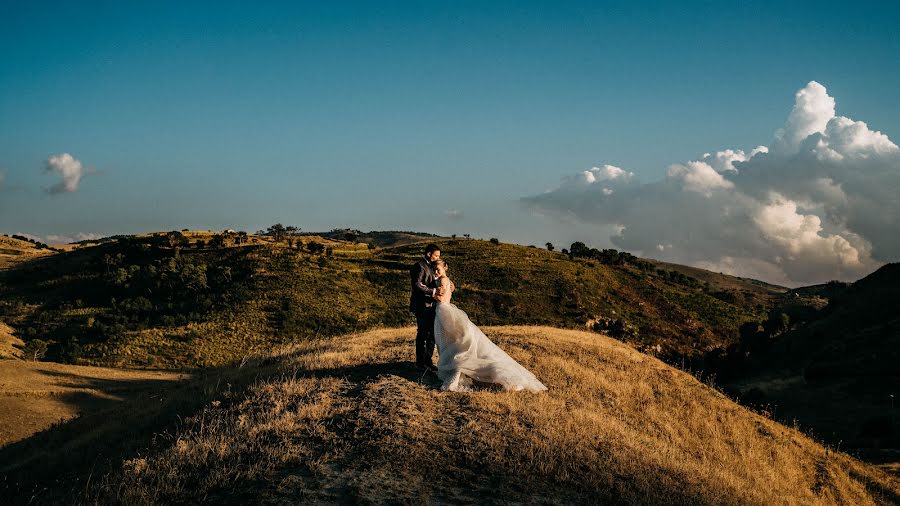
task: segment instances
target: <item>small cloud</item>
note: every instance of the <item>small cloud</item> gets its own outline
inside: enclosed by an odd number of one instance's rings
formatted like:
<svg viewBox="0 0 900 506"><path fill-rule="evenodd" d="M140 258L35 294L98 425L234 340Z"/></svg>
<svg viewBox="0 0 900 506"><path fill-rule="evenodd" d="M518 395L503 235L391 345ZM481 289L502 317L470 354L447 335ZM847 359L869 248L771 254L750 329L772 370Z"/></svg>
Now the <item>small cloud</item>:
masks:
<svg viewBox="0 0 900 506"><path fill-rule="evenodd" d="M87 233L79 232L72 235L48 234L46 237L46 242L56 244L65 244L83 241L90 241L97 240L103 237L103 235L95 233Z"/></svg>
<svg viewBox="0 0 900 506"><path fill-rule="evenodd" d="M53 155L48 158L45 165L45 172L53 173L61 177L61 181L45 190L50 194L54 194L74 192L78 190L80 182L86 172L84 167L81 162L68 153L60 153L62 154Z"/></svg>
<svg viewBox="0 0 900 506"><path fill-rule="evenodd" d="M444 212L445 216L449 219L455 221L459 221L464 218L464 214L462 211L455 209L449 209Z"/></svg>
<svg viewBox="0 0 900 506"><path fill-rule="evenodd" d="M16 232L14 235L25 237L31 240L39 242L43 242L43 239L40 237L35 235L22 232Z"/></svg>

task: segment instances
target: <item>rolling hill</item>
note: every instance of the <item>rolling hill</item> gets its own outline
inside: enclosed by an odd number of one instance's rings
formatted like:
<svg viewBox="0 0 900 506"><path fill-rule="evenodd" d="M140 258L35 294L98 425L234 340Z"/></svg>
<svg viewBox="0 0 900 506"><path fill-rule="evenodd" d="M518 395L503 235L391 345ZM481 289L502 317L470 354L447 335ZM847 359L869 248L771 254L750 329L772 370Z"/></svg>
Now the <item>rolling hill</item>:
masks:
<svg viewBox="0 0 900 506"><path fill-rule="evenodd" d="M397 326L412 323L407 307L408 287L407 268L420 255L420 244L384 248L318 236L301 236L277 242L266 236L229 237L213 248L215 234L204 232L173 232L122 238L40 258L0 272L0 317L26 343L37 338L49 343L47 359L89 365L172 368L222 365L275 344L384 326ZM459 291L456 297L480 324L541 324L573 328L593 327L672 361L699 360L710 350L735 342L742 322L761 319L782 294L778 289L723 276L705 281L641 261L610 263L533 248L487 241L440 239ZM751 306L722 295L741 286L756 301Z"/></svg>
<svg viewBox="0 0 900 506"><path fill-rule="evenodd" d="M376 231L352 238L337 230L325 235L300 235L277 241L268 236L189 231L115 237L36 257L0 271L0 355L21 356L21 348L42 342L48 346L44 360L83 365L196 371L227 367L276 346L413 323L407 309L407 268L420 254L421 242L378 248L373 241L378 237L391 243L414 238L439 242L458 288L455 299L479 325L544 325L561 328L594 330L705 378L714 373L717 385L745 404L770 410L780 419L874 462L897 463L897 422L886 396L897 391L897 376L887 373L896 354L893 293L864 287L897 284L890 269L873 274L876 284L860 282L858 291L836 283L793 290L684 266L646 261L608 250L569 255L537 248L478 240L434 238L427 235ZM741 334L746 327L762 328L788 314L791 327L747 337ZM872 300L885 304L879 311L865 313Z"/></svg>
<svg viewBox="0 0 900 506"><path fill-rule="evenodd" d="M206 371L206 377L187 379L157 404L123 402L122 415L77 419L49 430L26 445L0 450L4 493L11 501L143 504L188 503L400 503L423 502L465 504L538 502L556 504L895 504L900 498L899 479L841 453L825 448L798 431L747 410L687 374L597 333L535 326L485 327L487 334L546 383L550 391L538 395L485 390L464 394L442 393L410 363L413 328L382 329L338 337L307 340L252 358L241 366ZM42 453L39 461L15 458L24 451ZM66 433L77 433L80 438L61 443ZM182 403L181 410L169 410L169 404Z"/></svg>
<svg viewBox="0 0 900 506"><path fill-rule="evenodd" d="M809 289L820 293L829 292L830 300L814 321L762 343L751 355L745 372L727 385L736 395L751 398L758 404L767 404L777 407L778 418L789 421L796 419L831 443L858 449L875 462L900 462L900 356L900 264L887 264L868 276L848 286L820 286Z"/></svg>
<svg viewBox="0 0 900 506"><path fill-rule="evenodd" d="M30 260L37 257L51 254L55 251L45 247L40 247L37 243L16 237L12 237L5 235L0 235L0 269L6 268L21 262Z"/></svg>

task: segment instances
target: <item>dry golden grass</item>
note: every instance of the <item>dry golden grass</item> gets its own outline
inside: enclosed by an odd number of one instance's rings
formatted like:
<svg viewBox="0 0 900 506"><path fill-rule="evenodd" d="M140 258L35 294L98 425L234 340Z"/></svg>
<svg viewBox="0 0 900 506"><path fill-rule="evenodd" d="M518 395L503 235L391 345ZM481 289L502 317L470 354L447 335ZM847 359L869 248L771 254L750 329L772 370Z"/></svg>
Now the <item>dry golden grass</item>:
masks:
<svg viewBox="0 0 900 506"><path fill-rule="evenodd" d="M591 333L542 327L486 327L486 333L550 387L543 395L483 390L466 394L438 392L434 378L424 377L410 364L414 328L388 329L302 343L273 353L261 364L276 362L282 372L252 385L242 395L222 395L143 456L124 461L121 471L96 479L84 501L134 504L182 502L247 503L445 503L810 504L891 504L900 501L900 482L878 469L822 447L799 432L744 409L689 375L613 340Z"/></svg>
<svg viewBox="0 0 900 506"><path fill-rule="evenodd" d="M20 347L24 345L23 341L14 335L13 329L1 321L0 322L0 359L16 359L21 357L21 352Z"/></svg>
<svg viewBox="0 0 900 506"><path fill-rule="evenodd" d="M127 398L162 388L165 383L185 379L188 375L166 371L132 370L67 365L45 362L35 362L16 360L1 360L0 365L0 447L24 439L57 423L68 420L80 415L97 412L119 403Z"/></svg>
<svg viewBox="0 0 900 506"><path fill-rule="evenodd" d="M37 249L33 243L9 237L0 235L0 269L7 268L15 264L42 256L53 254L53 251L45 249Z"/></svg>

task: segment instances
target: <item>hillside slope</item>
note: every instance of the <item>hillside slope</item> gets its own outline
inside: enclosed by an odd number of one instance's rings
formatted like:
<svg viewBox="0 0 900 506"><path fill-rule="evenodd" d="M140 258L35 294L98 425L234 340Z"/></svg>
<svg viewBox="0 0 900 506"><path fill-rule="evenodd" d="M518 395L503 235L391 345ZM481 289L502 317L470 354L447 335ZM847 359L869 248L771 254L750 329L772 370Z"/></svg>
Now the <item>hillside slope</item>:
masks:
<svg viewBox="0 0 900 506"><path fill-rule="evenodd" d="M408 268L421 254L421 244L371 249L365 245L308 235L277 243L268 237L250 236L245 243L212 248L210 234L174 232L162 235L126 238L34 260L0 272L0 317L25 341L40 339L50 343L47 359L91 365L168 368L223 365L276 344L385 326L396 327L414 322L408 310ZM627 263L612 264L529 247L476 240L440 240L460 302L479 324L540 324L581 329L589 326L671 360L702 358L709 350L735 343L739 326L746 321L762 319L780 293L738 279L718 276L711 283L645 263L649 269ZM753 294L753 305L721 297L720 282Z"/></svg>
<svg viewBox="0 0 900 506"><path fill-rule="evenodd" d="M900 331L900 263L886 265L868 276L852 284L833 298L817 320L772 340L751 357L748 373L729 385L733 390L751 395L759 402L776 406L780 417L786 420L796 419L830 442L865 451L873 461L900 462L900 400Z"/></svg>
<svg viewBox="0 0 900 506"><path fill-rule="evenodd" d="M21 262L30 260L39 257L53 254L53 251L45 247L41 247L36 243L4 235L0 235L0 269L7 268Z"/></svg>
<svg viewBox="0 0 900 506"><path fill-rule="evenodd" d="M12 328L0 321L0 360L21 358L21 347L24 345L24 341L15 336Z"/></svg>
<svg viewBox="0 0 900 506"><path fill-rule="evenodd" d="M164 371L132 370L77 366L40 362L6 360L0 363L0 447L22 440L55 424L88 414L102 412L127 398L146 396L155 391L166 389L167 383L185 379L188 375Z"/></svg>
<svg viewBox="0 0 900 506"><path fill-rule="evenodd" d="M606 337L592 333L540 327L486 327L486 333L550 387L544 395L482 391L466 394L441 393L410 364L414 328L386 329L302 343L287 348L258 363L274 365L276 374L260 375L257 366L245 366L241 374L261 378L244 391L214 391L203 409L151 446L95 472L88 487L75 488L86 502L137 504L184 502L231 503L400 503L423 502L475 504L493 503L764 504L893 504L900 500L899 480L843 454L827 450L804 435L751 412L686 374Z"/></svg>

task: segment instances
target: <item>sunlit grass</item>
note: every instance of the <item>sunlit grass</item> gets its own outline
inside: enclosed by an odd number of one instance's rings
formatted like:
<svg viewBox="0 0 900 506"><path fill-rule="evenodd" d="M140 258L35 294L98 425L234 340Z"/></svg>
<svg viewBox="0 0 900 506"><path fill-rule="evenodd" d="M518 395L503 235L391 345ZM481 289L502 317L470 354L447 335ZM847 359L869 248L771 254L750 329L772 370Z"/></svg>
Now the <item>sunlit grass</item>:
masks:
<svg viewBox="0 0 900 506"><path fill-rule="evenodd" d="M550 387L545 394L506 393L483 390L468 394L441 393L429 378L410 366L414 328L384 329L335 338L310 340L270 353L282 373L254 385L243 394L216 399L171 438L145 456L126 461L121 471L101 478L88 497L99 502L114 500L129 504L208 501L464 503L506 502L673 504L888 504L900 497L900 483L879 470L825 448L798 432L744 409L694 378L613 340L596 334L545 327L490 327L485 332Z"/></svg>

